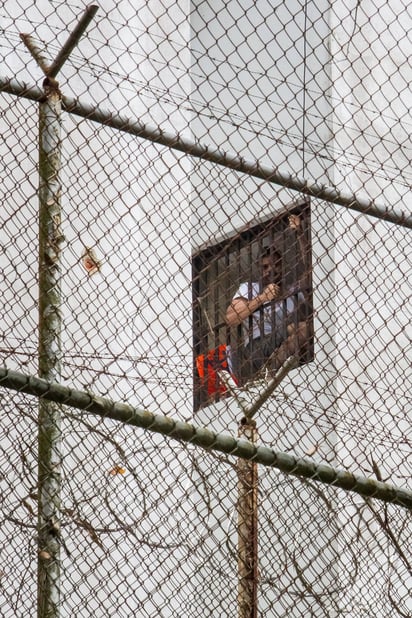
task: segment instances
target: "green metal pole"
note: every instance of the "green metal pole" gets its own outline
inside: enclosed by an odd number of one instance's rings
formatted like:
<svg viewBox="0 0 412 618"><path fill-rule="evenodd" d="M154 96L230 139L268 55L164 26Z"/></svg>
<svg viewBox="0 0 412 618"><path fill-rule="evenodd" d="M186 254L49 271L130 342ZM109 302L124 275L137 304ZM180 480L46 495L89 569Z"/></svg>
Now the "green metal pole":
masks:
<svg viewBox="0 0 412 618"><path fill-rule="evenodd" d="M372 478L364 477L345 469L334 468L326 462L317 462L308 458L300 458L290 453L278 451L266 446L254 444L244 439L238 439L232 435L224 433L217 433L205 427L198 427L175 418L154 413L142 408L137 408L124 402L118 402L61 384L49 382L36 376L27 375L0 366L0 387L55 402L106 419L111 419L127 425L137 427L169 437L174 440L195 445L208 451L214 451L242 459L252 460L261 465L275 468L286 474L301 478L308 478L313 481L362 496L367 499L371 498L393 504L405 509L412 511L412 489L397 486Z"/></svg>
<svg viewBox="0 0 412 618"><path fill-rule="evenodd" d="M39 196L39 376L47 380L60 381L61 367L61 274L60 259L62 239L61 226L61 188L59 176L60 170L61 132L61 97L57 82L47 77L44 83L45 100L39 105L39 173L40 177ZM44 399L39 399L38 455L38 618L58 618L60 611L60 549L61 471L61 405Z"/></svg>

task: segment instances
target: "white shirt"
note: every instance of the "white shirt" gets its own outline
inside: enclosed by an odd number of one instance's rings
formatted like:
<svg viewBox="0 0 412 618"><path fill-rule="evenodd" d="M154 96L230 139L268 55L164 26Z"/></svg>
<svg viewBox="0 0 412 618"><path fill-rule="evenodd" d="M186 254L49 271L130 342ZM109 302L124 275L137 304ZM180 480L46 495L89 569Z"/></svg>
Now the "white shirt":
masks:
<svg viewBox="0 0 412 618"><path fill-rule="evenodd" d="M272 333L272 325L275 329L275 337L281 341L286 338L286 327L291 321L292 316L296 312L298 304L305 300L302 293L296 287L288 289L286 295L282 297L279 301L273 301L265 304L250 316L243 321L243 329L244 341L245 347L249 342L249 334L251 333L252 339L256 339ZM258 282L243 282L232 299L243 298L250 300L256 297L260 292L260 286Z"/></svg>

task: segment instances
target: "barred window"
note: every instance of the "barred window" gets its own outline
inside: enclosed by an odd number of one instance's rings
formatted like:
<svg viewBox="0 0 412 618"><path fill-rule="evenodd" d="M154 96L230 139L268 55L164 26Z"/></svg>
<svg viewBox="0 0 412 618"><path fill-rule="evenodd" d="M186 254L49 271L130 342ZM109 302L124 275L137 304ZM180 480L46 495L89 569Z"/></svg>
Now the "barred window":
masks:
<svg viewBox="0 0 412 618"><path fill-rule="evenodd" d="M297 355L301 365L313 360L313 337L310 220L310 203L305 200L258 224L251 224L232 237L197 253L193 260L194 322L194 396L196 409L227 395L227 390L218 374L218 370L228 371L239 385L258 378L264 372L275 371L289 355Z"/></svg>

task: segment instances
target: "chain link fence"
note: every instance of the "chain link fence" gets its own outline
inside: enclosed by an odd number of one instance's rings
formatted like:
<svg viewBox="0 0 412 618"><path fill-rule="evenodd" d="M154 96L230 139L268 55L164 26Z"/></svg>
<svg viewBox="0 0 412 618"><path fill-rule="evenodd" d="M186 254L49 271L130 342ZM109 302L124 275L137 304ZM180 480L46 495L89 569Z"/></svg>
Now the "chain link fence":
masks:
<svg viewBox="0 0 412 618"><path fill-rule="evenodd" d="M102 1L97 9L75 2L2 2L0 91L2 184L1 267L2 336L0 475L1 515L0 616L104 616L371 617L411 616L410 420L411 382L410 312L411 228L410 206L410 6L403 0L254 2ZM271 350L262 363L256 359L257 342L269 334ZM265 258L272 272L266 281L261 270Z"/></svg>

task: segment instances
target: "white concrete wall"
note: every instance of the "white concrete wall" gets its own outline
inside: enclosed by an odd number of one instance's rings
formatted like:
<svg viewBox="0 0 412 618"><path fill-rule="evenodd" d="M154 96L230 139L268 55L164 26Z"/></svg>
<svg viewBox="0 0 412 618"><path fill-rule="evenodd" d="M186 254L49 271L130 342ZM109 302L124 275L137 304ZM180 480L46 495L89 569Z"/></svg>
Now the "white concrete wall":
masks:
<svg viewBox="0 0 412 618"><path fill-rule="evenodd" d="M409 476L408 463L411 448L403 441L408 432L408 415L412 357L408 327L411 315L409 266L411 258L411 231L344 211L336 220L337 304L339 308L336 327L338 412L341 419L339 430L339 459L349 468L362 467L373 477L373 464L377 465L383 478L403 486ZM334 2L331 13L333 96L335 101L334 126L337 160L334 173L337 185L391 207L409 210L410 161L409 134L410 121L409 86L412 75L409 61L411 17L404 2L395 0L378 7L373 2L351 3ZM347 589L342 601L353 615L363 611L366 615L387 616L388 609L384 583L399 595L401 610L408 613L412 608L404 589L411 583L397 575L402 569L400 557L373 518L359 536L359 524L349 506L340 512L348 543L353 547L356 558L352 560L352 570L357 569L359 577ZM380 539L380 550L375 554L376 573L371 568L371 563L362 559L362 548L368 539ZM390 526L393 531L404 518L391 509ZM342 569L351 568L347 556L342 556ZM392 563L392 569L381 568L388 561Z"/></svg>
<svg viewBox="0 0 412 618"><path fill-rule="evenodd" d="M262 2L250 7L246 16L235 1L207 8L202 2L192 15L193 99L203 103L210 113L206 120L199 102L199 114L191 124L198 140L216 142L223 151L238 152L247 159L256 158L262 163L299 176L304 174L327 185L333 172L331 162L313 156L310 147L303 147L304 141L329 143L332 136L328 122L332 114L328 96L319 94L330 89L329 67L330 59L327 44L319 47L328 30L326 4L308 3L306 22L309 29L306 39L302 34L306 18L301 3ZM334 291L334 208L315 199L312 204L313 282L315 313L315 361L294 371L256 415L260 442L302 456L315 449L316 457L336 461L334 426L333 419L323 412L335 400L334 363L335 296ZM309 496L299 483L268 471L260 470L260 610L283 614L287 595L275 605L281 589L295 590L293 569L290 560L291 553L308 558L312 542L323 543L330 560L337 555L332 538L336 535L336 528L325 525L328 515L319 504L317 517L303 516L300 508ZM297 196L291 191L207 164L197 167L193 176L196 189L194 197L194 248L201 248L233 235L247 223L261 220L281 212ZM243 414L233 397L196 412L196 422L234 433ZM211 540L207 548L214 561L199 572L214 568L221 582L226 581L228 611L236 605L236 566L218 550L219 539ZM328 557L311 552L312 569L306 576L314 578L317 594L332 584L327 575L322 578L320 564ZM236 516L229 506L230 500L221 495L221 525L229 530L236 545ZM307 599L288 605L288 615L301 616L307 611ZM236 492L235 477L227 496ZM277 584L273 582L274 572L282 575ZM325 10L326 18L311 24ZM199 608L207 596L206 591L198 600ZM336 606L336 599L331 597L331 607ZM306 68L301 61L305 55L307 60ZM218 574L224 563L224 576ZM337 577L332 567L329 576ZM277 35L266 36L269 31Z"/></svg>
<svg viewBox="0 0 412 618"><path fill-rule="evenodd" d="M326 21L316 21L307 38L306 99L300 60L299 18L287 23L275 43L259 48L259 35L265 28L254 30L266 9L267 21L294 8L293 3L281 4L280 13L263 3L264 10L239 15L231 4L213 14L200 3L199 40L213 59L199 55L193 70L196 98L213 105L214 116L221 119L219 126L201 116L191 124L200 136L214 136L224 149L256 154L262 162L270 162L291 173L304 173L310 182L317 181L408 211L410 155L409 150L409 39L410 25L404 2L393 1L384 5L334 2ZM404 229L314 201L312 215L315 324L315 362L292 373L291 378L257 415L261 441L301 455L316 448L314 457L373 476L371 455L385 477L403 484L407 476L408 448L398 444L406 432L411 363L407 326L410 321L410 288L406 266L411 263L410 236ZM231 235L248 221L257 221L291 199L287 192L207 166L203 173L197 168L196 212L199 219L197 245L201 247ZM388 548L373 519L363 526L361 540L356 541L358 530L352 508L341 504L335 532L347 548L357 546L357 553L343 551L336 565L341 588L334 600L355 617L360 611L382 615L389 610L383 587L387 550L392 559L399 569L399 554ZM200 421L234 428L241 412L231 399L197 413ZM374 554L380 576L362 556L375 540L377 534L381 548ZM269 141L252 131L260 118L275 128ZM256 67L263 67L267 56L275 62L259 82L254 83L250 76ZM262 86L271 103L254 104L254 88ZM308 17L320 16L326 7L308 3ZM272 74L274 67L289 78L280 84ZM247 64L248 79L233 68ZM201 71L212 71L213 81L203 81ZM326 29L328 43L322 48L317 47ZM297 516L296 504L291 504L289 522ZM252 44L247 53L242 45L243 37ZM320 516L318 538L326 530ZM405 604L404 581L398 590ZM299 148L299 138L306 141L304 153ZM358 568L359 578L352 582L351 575ZM292 39L296 45L282 50ZM371 582L377 578L382 580L379 586ZM327 577L318 584L328 586ZM209 28L201 30L207 20ZM223 111L228 100L228 113Z"/></svg>

